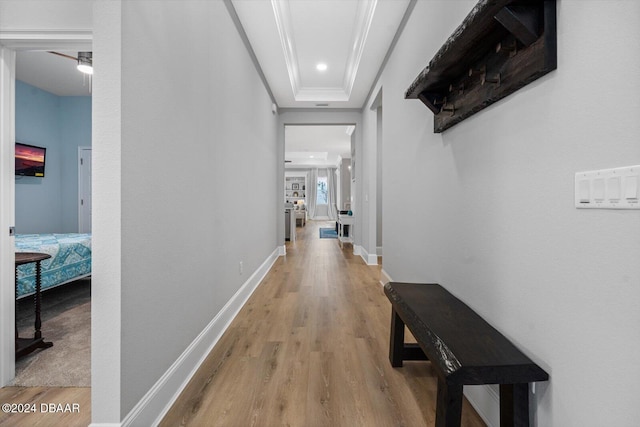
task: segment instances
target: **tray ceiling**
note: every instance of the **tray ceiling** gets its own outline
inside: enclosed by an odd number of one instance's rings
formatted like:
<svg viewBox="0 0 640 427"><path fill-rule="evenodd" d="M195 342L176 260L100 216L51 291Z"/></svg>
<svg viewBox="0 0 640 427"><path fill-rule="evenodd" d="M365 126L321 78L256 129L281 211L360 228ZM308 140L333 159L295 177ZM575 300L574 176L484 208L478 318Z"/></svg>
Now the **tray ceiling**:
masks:
<svg viewBox="0 0 640 427"><path fill-rule="evenodd" d="M362 108L409 4L409 0L277 0L266 1L244 0L232 0L233 5L266 79L280 108L320 107L341 108ZM326 70L318 70L318 64L326 64Z"/></svg>
<svg viewBox="0 0 640 427"><path fill-rule="evenodd" d="M236 12L279 108L362 108L411 0L230 0ZM73 62L45 52L20 52L17 61L17 78L58 95L90 95L90 85L87 78L78 73ZM316 66L321 63L326 65L326 70L320 72ZM78 52L68 52L74 56Z"/></svg>

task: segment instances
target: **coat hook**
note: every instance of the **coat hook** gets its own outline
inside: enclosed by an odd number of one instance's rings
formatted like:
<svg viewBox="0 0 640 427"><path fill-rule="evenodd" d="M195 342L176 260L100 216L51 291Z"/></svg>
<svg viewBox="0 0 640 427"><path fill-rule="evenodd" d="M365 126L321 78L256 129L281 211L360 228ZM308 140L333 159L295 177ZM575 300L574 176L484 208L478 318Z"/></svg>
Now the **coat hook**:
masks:
<svg viewBox="0 0 640 427"><path fill-rule="evenodd" d="M452 91L457 90L461 96L464 92L464 83L461 83L456 86L455 86L452 84L450 84L449 88L449 92L454 92Z"/></svg>
<svg viewBox="0 0 640 427"><path fill-rule="evenodd" d="M476 74L478 74L482 75L486 73L486 65L482 65L481 67L477 68L470 68L468 72L468 76L470 77Z"/></svg>
<svg viewBox="0 0 640 427"><path fill-rule="evenodd" d="M496 53L501 53L508 54L509 57L514 57L517 53L517 43L514 39L510 43L506 43L498 42L496 46Z"/></svg>
<svg viewBox="0 0 640 427"><path fill-rule="evenodd" d="M447 103L447 99L448 98L444 97L443 98L439 100L435 98L434 99L432 103L434 104L432 105L443 105Z"/></svg>
<svg viewBox="0 0 640 427"><path fill-rule="evenodd" d="M455 106L452 104L445 104L441 109L440 111L443 112L450 112L450 116L454 116L455 112Z"/></svg>
<svg viewBox="0 0 640 427"><path fill-rule="evenodd" d="M501 82L501 75L502 74L498 73L494 76L489 78L487 78L486 73L482 75L481 80L481 85L483 85L486 83L493 83L497 85L498 86L500 86Z"/></svg>

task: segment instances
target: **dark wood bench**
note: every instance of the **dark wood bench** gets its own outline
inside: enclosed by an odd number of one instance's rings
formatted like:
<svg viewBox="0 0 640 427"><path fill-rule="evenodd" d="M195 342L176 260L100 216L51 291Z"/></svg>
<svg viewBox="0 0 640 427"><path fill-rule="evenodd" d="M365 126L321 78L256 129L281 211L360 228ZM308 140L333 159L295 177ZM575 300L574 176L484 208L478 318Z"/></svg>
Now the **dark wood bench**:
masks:
<svg viewBox="0 0 640 427"><path fill-rule="evenodd" d="M437 284L418 284L390 282L385 285L384 290L392 305L392 310L389 358L393 367L401 367L404 360L429 360L438 376L436 416L436 427L460 427L463 392L463 385L500 384L500 426L529 426L529 396L528 383L548 380L548 374L518 349L510 341L461 301ZM404 343L405 324L415 337L418 344Z"/></svg>

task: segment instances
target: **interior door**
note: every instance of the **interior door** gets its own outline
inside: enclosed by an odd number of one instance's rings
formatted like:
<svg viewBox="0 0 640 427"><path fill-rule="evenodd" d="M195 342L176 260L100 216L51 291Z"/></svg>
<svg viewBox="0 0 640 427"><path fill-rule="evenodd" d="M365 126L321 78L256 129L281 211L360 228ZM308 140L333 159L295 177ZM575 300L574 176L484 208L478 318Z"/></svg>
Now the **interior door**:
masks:
<svg viewBox="0 0 640 427"><path fill-rule="evenodd" d="M79 207L79 211L78 215L79 221L79 233L91 233L91 227L92 204L91 193L91 158L92 152L91 147L79 147L78 152L78 166L79 170L78 181L79 195L78 199Z"/></svg>

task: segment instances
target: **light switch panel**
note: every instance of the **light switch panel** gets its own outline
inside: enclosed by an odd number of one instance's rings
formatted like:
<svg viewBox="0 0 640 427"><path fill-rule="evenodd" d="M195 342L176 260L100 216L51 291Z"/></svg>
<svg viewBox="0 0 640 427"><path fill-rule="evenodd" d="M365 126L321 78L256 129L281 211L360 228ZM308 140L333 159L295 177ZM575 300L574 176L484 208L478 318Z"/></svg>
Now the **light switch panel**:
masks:
<svg viewBox="0 0 640 427"><path fill-rule="evenodd" d="M593 179L593 198L596 202L600 202L604 201L605 195L605 190L604 179L602 178L597 178Z"/></svg>
<svg viewBox="0 0 640 427"><path fill-rule="evenodd" d="M620 196L621 176L615 176L607 179L607 190L606 188L607 199L612 202L617 202L620 200Z"/></svg>
<svg viewBox="0 0 640 427"><path fill-rule="evenodd" d="M591 198L590 195L590 181L587 179L582 179L579 183L579 199L580 203L589 203Z"/></svg>
<svg viewBox="0 0 640 427"><path fill-rule="evenodd" d="M639 182L640 177L637 175L630 175L625 178L625 199L629 201L638 200L638 196Z"/></svg>
<svg viewBox="0 0 640 427"><path fill-rule="evenodd" d="M640 189L640 165L633 166L581 172L575 173L575 208L598 209L640 209L639 197Z"/></svg>

